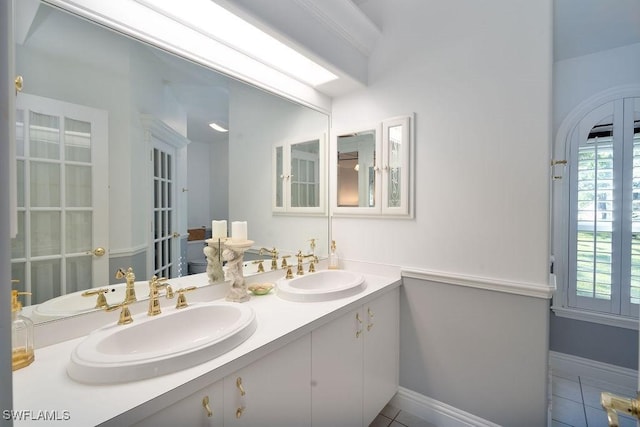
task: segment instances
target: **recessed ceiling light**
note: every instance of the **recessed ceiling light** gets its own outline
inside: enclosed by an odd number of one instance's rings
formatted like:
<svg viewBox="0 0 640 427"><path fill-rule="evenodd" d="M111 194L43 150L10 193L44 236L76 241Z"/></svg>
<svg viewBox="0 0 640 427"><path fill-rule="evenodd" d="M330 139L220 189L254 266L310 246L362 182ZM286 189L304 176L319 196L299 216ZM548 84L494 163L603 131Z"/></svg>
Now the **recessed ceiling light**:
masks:
<svg viewBox="0 0 640 427"><path fill-rule="evenodd" d="M228 132L228 129L225 128L214 122L212 122L208 124L211 128L219 132Z"/></svg>

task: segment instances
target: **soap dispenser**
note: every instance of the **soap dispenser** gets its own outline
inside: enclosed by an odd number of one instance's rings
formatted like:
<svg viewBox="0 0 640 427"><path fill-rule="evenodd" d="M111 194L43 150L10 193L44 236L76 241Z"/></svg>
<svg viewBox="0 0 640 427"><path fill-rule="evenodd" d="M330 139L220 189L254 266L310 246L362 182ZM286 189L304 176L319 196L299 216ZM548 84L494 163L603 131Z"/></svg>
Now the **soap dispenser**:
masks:
<svg viewBox="0 0 640 427"><path fill-rule="evenodd" d="M339 269L339 258L337 253L336 244L335 240L332 240L329 257L329 264L328 268L331 269Z"/></svg>
<svg viewBox="0 0 640 427"><path fill-rule="evenodd" d="M22 305L18 299L18 295L28 295L31 293L25 292L19 292L16 290L12 290L12 370L14 371L30 365L34 360L34 326L32 320L21 315Z"/></svg>

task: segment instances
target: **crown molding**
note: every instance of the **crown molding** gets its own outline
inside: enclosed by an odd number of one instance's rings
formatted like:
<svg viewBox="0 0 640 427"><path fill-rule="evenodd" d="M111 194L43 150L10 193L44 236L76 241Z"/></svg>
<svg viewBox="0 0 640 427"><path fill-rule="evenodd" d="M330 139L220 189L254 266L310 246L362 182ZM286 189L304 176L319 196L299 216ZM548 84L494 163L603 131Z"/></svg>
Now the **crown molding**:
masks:
<svg viewBox="0 0 640 427"><path fill-rule="evenodd" d="M381 34L381 30L363 13L359 7L350 0L293 0L306 9L314 18L320 22L327 28L335 33L354 46L360 52L365 56L369 56L375 47L377 41Z"/></svg>

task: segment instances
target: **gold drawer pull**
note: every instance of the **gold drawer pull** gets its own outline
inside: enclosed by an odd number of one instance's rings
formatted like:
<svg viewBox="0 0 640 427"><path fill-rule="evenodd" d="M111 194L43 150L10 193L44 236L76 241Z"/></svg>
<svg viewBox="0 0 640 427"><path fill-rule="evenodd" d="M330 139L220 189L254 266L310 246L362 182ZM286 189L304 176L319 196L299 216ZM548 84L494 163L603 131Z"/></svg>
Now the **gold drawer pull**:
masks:
<svg viewBox="0 0 640 427"><path fill-rule="evenodd" d="M241 418L242 415L245 409L244 405L243 407L241 407L237 408L236 413L236 417L237 419Z"/></svg>
<svg viewBox="0 0 640 427"><path fill-rule="evenodd" d="M209 401L209 397L207 396L205 396L202 401L202 404L206 412L208 417L212 417L213 416L213 412L210 406Z"/></svg>
<svg viewBox="0 0 640 427"><path fill-rule="evenodd" d="M240 394L241 396L245 396L246 393L244 389L242 384L242 380L241 377L238 377L236 383L238 390L239 388Z"/></svg>

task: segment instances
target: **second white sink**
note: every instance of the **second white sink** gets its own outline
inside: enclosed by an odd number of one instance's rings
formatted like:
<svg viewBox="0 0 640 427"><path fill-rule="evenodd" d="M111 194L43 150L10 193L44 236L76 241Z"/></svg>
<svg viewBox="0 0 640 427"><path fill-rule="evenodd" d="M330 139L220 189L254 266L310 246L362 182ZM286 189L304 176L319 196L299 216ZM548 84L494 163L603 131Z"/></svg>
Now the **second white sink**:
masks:
<svg viewBox="0 0 640 427"><path fill-rule="evenodd" d="M302 276L298 276L291 279L280 279L277 283L277 294L284 299L302 302L310 302L327 301L354 295L362 291L366 287L363 274L344 270L322 270L312 273L306 273Z"/></svg>
<svg viewBox="0 0 640 427"><path fill-rule="evenodd" d="M243 342L252 335L256 328L255 312L248 306L224 302L194 304L182 309L167 309L160 316L150 317L145 314L136 316L133 323L126 325L111 325L98 329L87 336L73 351L67 370L69 376L79 382L94 384L105 384L139 380L166 374L191 367L220 356Z"/></svg>

